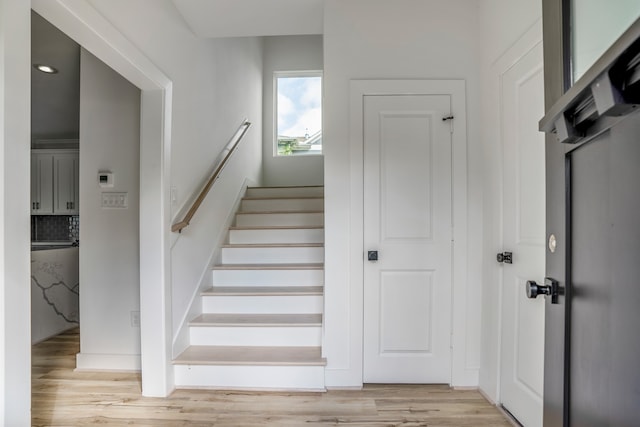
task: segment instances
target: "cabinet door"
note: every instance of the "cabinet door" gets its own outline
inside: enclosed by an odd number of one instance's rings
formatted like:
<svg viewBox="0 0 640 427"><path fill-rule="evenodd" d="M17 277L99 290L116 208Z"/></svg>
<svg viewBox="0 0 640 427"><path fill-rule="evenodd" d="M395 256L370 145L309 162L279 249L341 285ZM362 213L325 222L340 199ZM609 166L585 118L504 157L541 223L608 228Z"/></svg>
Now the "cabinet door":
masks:
<svg viewBox="0 0 640 427"><path fill-rule="evenodd" d="M53 172L54 180L53 184L54 192L54 214L78 214L78 173L79 169L78 160L78 153L61 153L54 155L54 168Z"/></svg>
<svg viewBox="0 0 640 427"><path fill-rule="evenodd" d="M32 154L31 169L31 188L32 214L52 214L53 212L53 158L52 154L37 153L39 154Z"/></svg>

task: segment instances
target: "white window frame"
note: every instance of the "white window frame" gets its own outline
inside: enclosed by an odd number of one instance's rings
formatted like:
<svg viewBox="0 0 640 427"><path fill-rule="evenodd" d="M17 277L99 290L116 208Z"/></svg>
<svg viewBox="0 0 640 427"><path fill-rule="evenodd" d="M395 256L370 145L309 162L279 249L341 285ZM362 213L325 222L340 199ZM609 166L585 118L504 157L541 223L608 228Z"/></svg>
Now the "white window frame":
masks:
<svg viewBox="0 0 640 427"><path fill-rule="evenodd" d="M284 158L294 158L304 156L323 156L324 154L323 147L319 152L299 154L290 156L278 154L278 79L281 78L304 77L321 77L322 105L322 131L324 131L324 79L322 70L300 70L298 71L275 71L273 75L273 134L272 143L273 157Z"/></svg>

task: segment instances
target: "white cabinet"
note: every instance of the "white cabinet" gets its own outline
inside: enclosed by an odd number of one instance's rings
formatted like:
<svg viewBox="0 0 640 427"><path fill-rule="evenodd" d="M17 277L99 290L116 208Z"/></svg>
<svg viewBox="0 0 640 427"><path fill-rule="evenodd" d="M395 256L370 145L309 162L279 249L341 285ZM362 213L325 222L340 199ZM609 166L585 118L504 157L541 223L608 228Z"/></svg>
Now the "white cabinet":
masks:
<svg viewBox="0 0 640 427"><path fill-rule="evenodd" d="M32 150L31 173L31 188L32 214L39 215L73 215L78 214L79 184L79 154L77 150Z"/></svg>
<svg viewBox="0 0 640 427"><path fill-rule="evenodd" d="M78 187L79 171L79 159L78 152L73 153L66 153L54 154L53 161L53 188L54 194L53 201L54 213L72 215L78 213L78 197L79 191Z"/></svg>
<svg viewBox="0 0 640 427"><path fill-rule="evenodd" d="M31 162L31 214L53 214L53 154L49 153L37 153L32 151Z"/></svg>

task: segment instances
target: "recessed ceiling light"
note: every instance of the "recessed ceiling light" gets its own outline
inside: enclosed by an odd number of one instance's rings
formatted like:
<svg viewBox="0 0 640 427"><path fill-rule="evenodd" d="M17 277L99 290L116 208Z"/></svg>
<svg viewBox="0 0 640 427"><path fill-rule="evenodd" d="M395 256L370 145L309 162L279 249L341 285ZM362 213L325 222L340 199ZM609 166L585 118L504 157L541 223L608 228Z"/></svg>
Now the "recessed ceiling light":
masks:
<svg viewBox="0 0 640 427"><path fill-rule="evenodd" d="M58 70L55 68L51 66L40 64L34 64L33 66L38 70L45 73L52 74L58 73Z"/></svg>

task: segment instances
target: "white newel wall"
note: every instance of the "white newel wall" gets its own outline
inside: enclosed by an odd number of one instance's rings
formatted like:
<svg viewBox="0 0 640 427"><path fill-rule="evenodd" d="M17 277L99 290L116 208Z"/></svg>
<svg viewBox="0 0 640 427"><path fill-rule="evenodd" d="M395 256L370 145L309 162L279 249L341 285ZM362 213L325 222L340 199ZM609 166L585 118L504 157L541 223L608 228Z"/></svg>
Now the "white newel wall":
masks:
<svg viewBox="0 0 640 427"><path fill-rule="evenodd" d="M238 150L189 226L179 235L173 235L170 257L172 335L175 339L194 295L204 280L214 250L226 231L226 223L245 181L253 184L261 182L262 132L262 40L258 38L197 39L180 16L171 2L114 0L109 2L91 1L92 5L101 13L173 81L171 169L171 186L176 200L171 209L172 219L200 184L212 167L213 161L227 143L245 117L253 123Z"/></svg>
<svg viewBox="0 0 640 427"><path fill-rule="evenodd" d="M382 0L327 0L325 4L324 62L325 102L324 112L326 241L325 302L325 332L324 351L328 361L326 383L328 387L359 387L362 383L362 283L355 283L352 279L362 267L361 242L354 240L354 227L358 227L363 218L353 218L351 198L363 196L351 193L349 182L353 179L349 143L349 80L354 79L465 79L467 91L467 153L468 163L466 188L468 213L467 260L456 258L454 276L461 278L459 288L454 288L453 385L477 385L480 360L480 291L482 232L482 153L477 134L480 127L479 109L480 103L478 22L479 2L466 0L399 0L391 2ZM453 188L454 195L463 192L465 188Z"/></svg>
<svg viewBox="0 0 640 427"><path fill-rule="evenodd" d="M77 369L140 369L140 328L132 323L132 312L140 312L139 228L140 124L140 90L83 48L81 52L80 107L80 250L79 254L81 346L77 359ZM102 192L127 192L128 204L127 208L102 208L101 203ZM100 188L97 177L99 171L111 171L115 184L110 188Z"/></svg>
<svg viewBox="0 0 640 427"><path fill-rule="evenodd" d="M495 64L514 43L534 25L541 26L541 2L537 0L530 0L515 2L508 0L486 0L481 3L480 15L482 42L482 127L480 136L484 152L483 162L484 168L484 196L482 222L484 237L481 251L483 264L481 293L482 313L482 349L480 371L480 387L487 396L495 401L499 398L498 384L500 332L499 319L500 308L499 279L499 267L495 261L495 254L504 250L501 246L501 166L500 118L499 81Z"/></svg>
<svg viewBox="0 0 640 427"><path fill-rule="evenodd" d="M323 168L323 156L274 157L273 153L274 131L274 83L273 74L277 71L294 71L323 70L323 46L321 35L305 35L303 36L286 36L266 37L264 42L263 99L263 174L264 184L270 186L305 185L323 185L324 181Z"/></svg>

